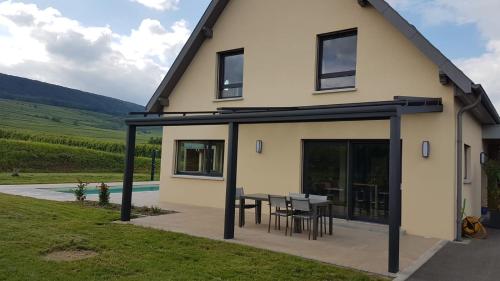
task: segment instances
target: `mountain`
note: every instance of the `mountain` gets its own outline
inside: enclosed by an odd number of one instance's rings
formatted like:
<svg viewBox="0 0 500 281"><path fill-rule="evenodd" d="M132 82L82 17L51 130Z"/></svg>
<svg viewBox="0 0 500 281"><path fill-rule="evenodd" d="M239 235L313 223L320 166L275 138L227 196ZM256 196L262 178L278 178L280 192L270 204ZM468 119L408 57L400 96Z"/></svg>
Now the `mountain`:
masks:
<svg viewBox="0 0 500 281"><path fill-rule="evenodd" d="M0 99L16 100L34 103L63 107L102 113L117 116L122 116L135 111L144 111L144 107L140 105L113 98L103 96L38 81L0 73Z"/></svg>
<svg viewBox="0 0 500 281"><path fill-rule="evenodd" d="M118 142L123 143L125 140L125 127L124 116L119 116L70 108L13 100L0 99L0 140L2 137L1 131L14 131L39 136L43 136L77 138L85 138L108 142ZM162 132L161 128L140 127L137 132L137 143L146 143L152 138L160 138Z"/></svg>

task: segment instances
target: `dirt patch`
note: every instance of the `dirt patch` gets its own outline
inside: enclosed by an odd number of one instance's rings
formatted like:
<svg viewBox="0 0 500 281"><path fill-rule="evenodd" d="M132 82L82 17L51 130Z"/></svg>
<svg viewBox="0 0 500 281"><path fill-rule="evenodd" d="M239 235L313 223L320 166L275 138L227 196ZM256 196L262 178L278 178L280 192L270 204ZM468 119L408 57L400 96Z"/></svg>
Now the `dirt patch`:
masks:
<svg viewBox="0 0 500 281"><path fill-rule="evenodd" d="M156 216L179 213L172 210L165 210L160 208L156 206L152 206L148 207L149 206L140 207L132 206L131 212L132 218L142 217L147 216ZM113 204L111 203L103 206L98 203L100 202L90 201L85 201L83 202L72 202L70 203L81 205L87 207L103 209L109 210L120 211L121 209L121 204Z"/></svg>
<svg viewBox="0 0 500 281"><path fill-rule="evenodd" d="M82 260L94 257L98 255L98 253L93 251L85 250L65 250L61 251L55 251L47 254L43 256L43 259L50 261L61 262L66 262Z"/></svg>

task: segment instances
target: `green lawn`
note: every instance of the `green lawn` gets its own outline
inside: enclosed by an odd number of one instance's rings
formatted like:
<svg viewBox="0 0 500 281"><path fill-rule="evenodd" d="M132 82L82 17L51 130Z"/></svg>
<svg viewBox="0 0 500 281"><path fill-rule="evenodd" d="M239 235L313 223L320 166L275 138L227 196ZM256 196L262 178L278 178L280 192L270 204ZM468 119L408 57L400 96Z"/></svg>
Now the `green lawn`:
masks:
<svg viewBox="0 0 500 281"><path fill-rule="evenodd" d="M19 177L12 177L10 173L0 173L0 185L29 184L46 184L69 183L75 183L79 179L85 182L103 182L107 183L112 182L121 182L123 179L123 173L21 173ZM150 174L135 173L134 178L135 181L150 181ZM159 176L156 176L156 180L159 180Z"/></svg>
<svg viewBox="0 0 500 281"><path fill-rule="evenodd" d="M361 273L295 257L238 245L132 226L112 223L120 215L114 211L83 207L69 203L59 203L4 195L0 195L0 280L175 280L372 280L383 280L378 278ZM78 262L50 262L42 259L43 254L62 249L83 249L97 251L99 256Z"/></svg>

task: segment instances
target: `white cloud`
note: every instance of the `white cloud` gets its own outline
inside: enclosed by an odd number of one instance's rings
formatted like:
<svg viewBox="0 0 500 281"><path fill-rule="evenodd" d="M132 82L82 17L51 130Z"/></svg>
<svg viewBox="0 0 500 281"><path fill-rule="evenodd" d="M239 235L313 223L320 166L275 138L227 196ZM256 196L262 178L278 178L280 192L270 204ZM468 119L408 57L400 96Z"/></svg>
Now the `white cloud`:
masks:
<svg viewBox="0 0 500 281"><path fill-rule="evenodd" d="M138 28L125 35L116 33L108 26L95 27L83 25L77 21L65 17L54 8L39 9L36 5L5 1L0 3L0 47L2 46L0 54L0 72L27 77L83 90L145 104L152 94L163 77L174 58L189 36L190 32L185 21L176 22L169 28L165 28L158 20L144 19Z"/></svg>
<svg viewBox="0 0 500 281"><path fill-rule="evenodd" d="M173 10L178 9L178 5L180 1L181 0L131 0L133 1L141 4L149 8L162 11L169 10Z"/></svg>
<svg viewBox="0 0 500 281"><path fill-rule="evenodd" d="M485 53L475 58L460 58L455 60L455 63L477 83L482 83L486 90L498 109L500 108L500 18L497 13L500 8L500 1L496 0L390 0L391 4L395 6L397 9L410 11L418 14L422 17L424 24L431 26L443 24L453 24L457 25L470 24L476 25L478 30L483 38L487 41L487 49ZM464 37L463 44L468 44L468 39Z"/></svg>

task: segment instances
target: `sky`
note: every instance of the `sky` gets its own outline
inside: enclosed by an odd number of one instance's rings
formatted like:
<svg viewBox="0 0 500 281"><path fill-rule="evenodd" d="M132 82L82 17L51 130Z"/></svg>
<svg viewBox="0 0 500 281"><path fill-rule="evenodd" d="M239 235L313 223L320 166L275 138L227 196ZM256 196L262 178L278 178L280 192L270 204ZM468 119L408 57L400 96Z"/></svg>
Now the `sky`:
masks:
<svg viewBox="0 0 500 281"><path fill-rule="evenodd" d="M113 97L145 105L156 89L211 0L5 0L0 0L0 72L34 79ZM500 27L500 17L496 15L500 7L500 0L388 0L395 8L474 81L483 85L496 106L500 110ZM356 1L352 0L334 0L339 1Z"/></svg>

